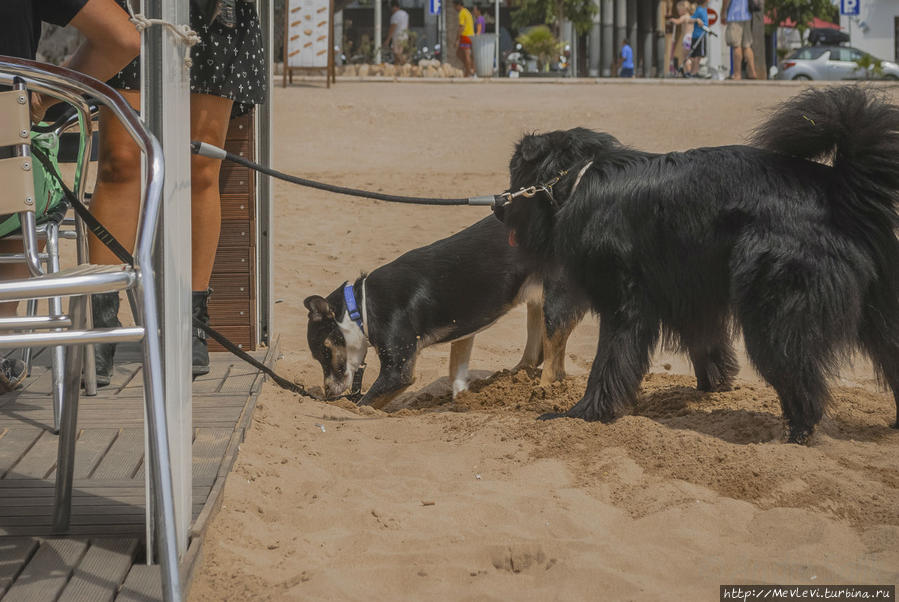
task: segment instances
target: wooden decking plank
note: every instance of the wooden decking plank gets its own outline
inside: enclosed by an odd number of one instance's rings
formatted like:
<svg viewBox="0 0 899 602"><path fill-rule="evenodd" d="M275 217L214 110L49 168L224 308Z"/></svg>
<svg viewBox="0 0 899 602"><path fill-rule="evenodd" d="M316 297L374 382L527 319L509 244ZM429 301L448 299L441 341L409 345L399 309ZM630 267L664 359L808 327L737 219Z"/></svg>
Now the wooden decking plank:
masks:
<svg viewBox="0 0 899 602"><path fill-rule="evenodd" d="M112 536L127 536L142 537L145 533L145 528L143 524L129 524L125 525L111 524L104 525L81 525L71 527L67 532L69 537L76 536L80 537L95 536L107 537ZM27 526L0 526L0 537L19 537L23 536L48 537L56 535L50 525L39 526L29 525ZM2 602L7 602L5 598Z"/></svg>
<svg viewBox="0 0 899 602"><path fill-rule="evenodd" d="M192 389L195 394L207 394L219 391L231 369L231 362L218 362L210 361L210 373L200 376L193 381Z"/></svg>
<svg viewBox="0 0 899 602"><path fill-rule="evenodd" d="M5 429L3 434L0 438L0 479L4 478L9 471L22 457L44 431L42 429L20 424Z"/></svg>
<svg viewBox="0 0 899 602"><path fill-rule="evenodd" d="M0 598L18 575L39 545L38 540L29 537L27 538L20 538L0 540Z"/></svg>
<svg viewBox="0 0 899 602"><path fill-rule="evenodd" d="M226 449L234 429L217 429L199 428L193 444L193 478L200 482L213 481L216 477Z"/></svg>
<svg viewBox="0 0 899 602"><path fill-rule="evenodd" d="M141 463L144 452L144 435L143 428L127 428L121 430L116 439L102 458L91 476L91 481L97 481L109 479L132 479Z"/></svg>
<svg viewBox="0 0 899 602"><path fill-rule="evenodd" d="M119 434L119 429L91 428L82 430L76 443L74 477L75 479L89 478L92 473Z"/></svg>
<svg viewBox="0 0 899 602"><path fill-rule="evenodd" d="M59 602L103 602L113 600L120 586L125 579L131 567L139 541L134 538L105 538L92 540L90 547L75 570L72 577L59 598Z"/></svg>
<svg viewBox="0 0 899 602"><path fill-rule="evenodd" d="M156 602L162 600L161 572L158 565L147 566L142 564L132 566L115 602Z"/></svg>
<svg viewBox="0 0 899 602"><path fill-rule="evenodd" d="M4 602L34 602L48 600L55 600L68 581L75 567L81 559L87 547L87 543L79 539L54 538L41 541L41 545L8 590L4 598Z"/></svg>
<svg viewBox="0 0 899 602"><path fill-rule="evenodd" d="M13 480L33 478L44 479L54 470L57 461L58 445L58 437L48 431L43 431L38 439L26 452L21 459L5 476L5 480Z"/></svg>

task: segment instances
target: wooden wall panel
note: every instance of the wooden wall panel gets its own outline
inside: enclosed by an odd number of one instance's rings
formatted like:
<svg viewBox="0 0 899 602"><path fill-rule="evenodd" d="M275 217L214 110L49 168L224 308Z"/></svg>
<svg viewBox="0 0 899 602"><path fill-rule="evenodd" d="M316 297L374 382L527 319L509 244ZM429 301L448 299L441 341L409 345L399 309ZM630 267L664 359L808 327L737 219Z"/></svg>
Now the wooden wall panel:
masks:
<svg viewBox="0 0 899 602"><path fill-rule="evenodd" d="M256 332L255 301L255 263L256 259L255 236L255 172L246 167L224 161L220 175L220 189L222 208L222 228L210 285L214 292L209 303L210 325L247 351L255 349ZM253 117L252 113L232 120L227 137L225 147L227 151L255 161ZM222 351L221 347L210 339L209 344L210 351Z"/></svg>

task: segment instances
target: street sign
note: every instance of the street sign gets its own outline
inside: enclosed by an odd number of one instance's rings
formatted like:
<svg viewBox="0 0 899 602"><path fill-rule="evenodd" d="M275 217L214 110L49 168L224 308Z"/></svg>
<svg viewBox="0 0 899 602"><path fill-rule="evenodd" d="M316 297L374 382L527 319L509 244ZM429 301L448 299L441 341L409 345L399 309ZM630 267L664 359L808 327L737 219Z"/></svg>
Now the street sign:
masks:
<svg viewBox="0 0 899 602"><path fill-rule="evenodd" d="M860 14L860 0L840 0L840 11L841 15L856 16Z"/></svg>
<svg viewBox="0 0 899 602"><path fill-rule="evenodd" d="M718 13L712 8L707 8L708 20L708 26L714 26L718 21Z"/></svg>
<svg viewBox="0 0 899 602"><path fill-rule="evenodd" d="M433 15L439 14L441 10L441 0L429 0L429 13ZM856 1L858 0L853 0Z"/></svg>

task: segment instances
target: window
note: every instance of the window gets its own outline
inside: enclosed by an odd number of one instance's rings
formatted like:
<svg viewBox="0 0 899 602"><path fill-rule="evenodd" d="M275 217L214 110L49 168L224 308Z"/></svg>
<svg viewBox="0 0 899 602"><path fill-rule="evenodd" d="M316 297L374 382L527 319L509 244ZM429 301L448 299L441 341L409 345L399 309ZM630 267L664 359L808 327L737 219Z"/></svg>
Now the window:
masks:
<svg viewBox="0 0 899 602"><path fill-rule="evenodd" d="M813 60L818 58L827 51L827 48L819 46L812 47L807 47L801 48L795 51L788 56L787 59L794 58L792 59Z"/></svg>

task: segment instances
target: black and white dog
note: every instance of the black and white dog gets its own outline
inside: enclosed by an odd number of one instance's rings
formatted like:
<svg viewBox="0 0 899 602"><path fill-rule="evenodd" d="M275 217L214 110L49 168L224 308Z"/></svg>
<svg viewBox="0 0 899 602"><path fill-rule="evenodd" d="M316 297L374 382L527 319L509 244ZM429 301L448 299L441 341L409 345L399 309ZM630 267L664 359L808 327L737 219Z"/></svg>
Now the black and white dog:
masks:
<svg viewBox="0 0 899 602"><path fill-rule="evenodd" d="M307 337L311 352L323 368L326 396L333 399L348 389L364 360L369 344L377 350L381 369L375 382L358 403L380 408L412 384L417 355L422 348L438 343L451 342L449 376L454 396L467 388L468 364L475 334L489 326L522 300L528 303L527 342L518 368L544 364L542 382L547 383L564 377L564 353L569 333L586 311L586 305L561 278L544 277L548 270L538 268L538 261L523 250L508 245L505 227L490 216L452 236L411 251L351 283L343 283L326 298L313 295L303 301L309 311Z"/></svg>
<svg viewBox="0 0 899 602"><path fill-rule="evenodd" d="M584 396L566 415L591 420L612 420L633 402L661 332L690 354L700 390L728 390L737 366L731 340L736 326L742 329L749 358L779 395L791 442L805 443L821 418L829 396L827 381L843 354L858 348L867 354L895 395L899 429L899 243L895 234L899 221L899 109L863 87L848 86L810 90L785 103L756 133L753 146L714 147L657 155L624 148L613 137L580 129L523 137L510 163L512 190L558 179L550 192L494 205L518 244L547 260L559 261L593 304L601 319L598 347Z"/></svg>

